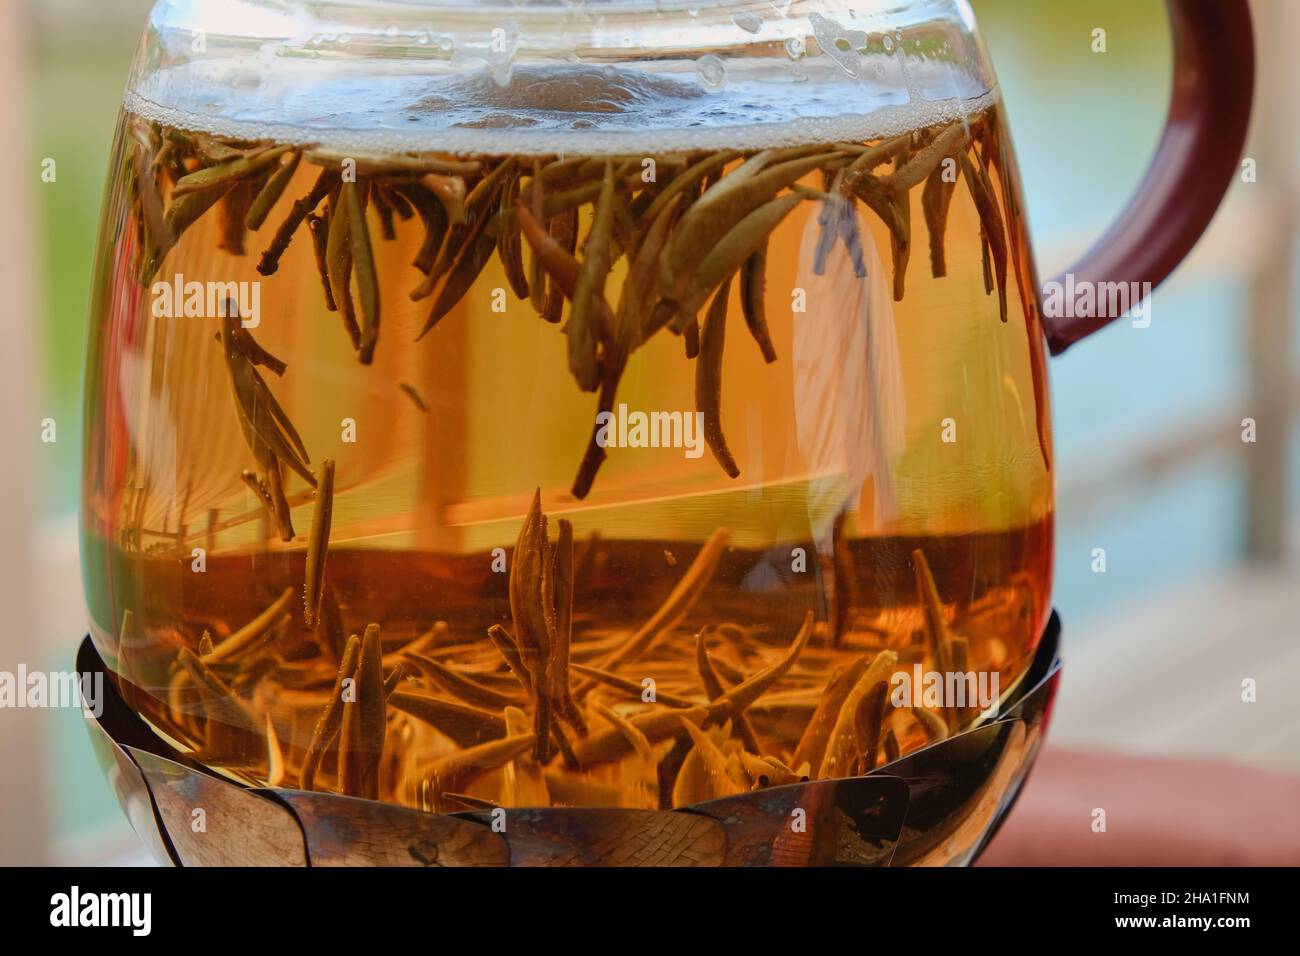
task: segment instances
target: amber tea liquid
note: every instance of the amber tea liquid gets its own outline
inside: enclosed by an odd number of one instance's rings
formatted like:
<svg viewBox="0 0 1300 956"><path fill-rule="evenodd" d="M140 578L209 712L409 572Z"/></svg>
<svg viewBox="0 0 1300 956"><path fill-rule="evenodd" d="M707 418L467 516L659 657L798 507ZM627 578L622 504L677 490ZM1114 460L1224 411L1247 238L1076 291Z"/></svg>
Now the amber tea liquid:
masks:
<svg viewBox="0 0 1300 956"><path fill-rule="evenodd" d="M979 706L894 706L880 688L896 672L959 670L996 676L1003 697L1024 674L1047 614L1051 572L1051 448L1042 345L1013 160L997 102L988 98L869 137L725 151L665 147L662 153L355 152L333 146L224 137L126 113L117 138L88 363L84 562L94 637L135 705L165 735L209 765L252 783L348 793L441 812L493 806L678 806L789 780L859 774L979 721ZM245 294L235 319L250 320L255 286L257 323L245 328L209 308ZM599 410L613 423L593 451Z"/></svg>

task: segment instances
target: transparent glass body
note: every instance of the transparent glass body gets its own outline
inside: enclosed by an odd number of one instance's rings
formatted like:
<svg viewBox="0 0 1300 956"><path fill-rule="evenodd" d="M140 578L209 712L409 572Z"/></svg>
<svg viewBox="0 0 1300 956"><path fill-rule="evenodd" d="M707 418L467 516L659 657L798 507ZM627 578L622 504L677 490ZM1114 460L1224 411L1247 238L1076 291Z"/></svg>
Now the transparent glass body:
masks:
<svg viewBox="0 0 1300 956"><path fill-rule="evenodd" d="M1016 169L996 85L965 3L866 4L810 3L297 3L216 1L158 4L128 85L106 192L87 362L83 558L92 635L132 702L158 729L212 767L248 782L342 792L443 812L490 805L675 806L785 779L857 774L982 720L982 705L883 700L878 684L914 670L996 675L995 700L1022 677L1049 610L1052 531L1051 439L1042 339Z"/></svg>

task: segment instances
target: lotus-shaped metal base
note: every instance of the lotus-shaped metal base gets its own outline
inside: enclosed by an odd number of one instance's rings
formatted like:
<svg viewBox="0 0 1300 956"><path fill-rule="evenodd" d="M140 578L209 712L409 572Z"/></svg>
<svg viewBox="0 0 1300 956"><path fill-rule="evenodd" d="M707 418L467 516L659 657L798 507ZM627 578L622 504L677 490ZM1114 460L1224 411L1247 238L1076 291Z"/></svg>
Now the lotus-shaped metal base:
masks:
<svg viewBox="0 0 1300 956"><path fill-rule="evenodd" d="M977 858L1013 805L1041 745L1059 677L1059 619L1053 613L1026 678L995 720L902 757L864 776L771 787L670 811L605 808L540 808L434 814L373 801L316 792L244 787L216 774L169 746L121 699L89 637L80 646L76 667L80 674L104 673L104 704L101 716L87 720L94 750L134 828L159 862L167 865L610 866L968 865Z"/></svg>

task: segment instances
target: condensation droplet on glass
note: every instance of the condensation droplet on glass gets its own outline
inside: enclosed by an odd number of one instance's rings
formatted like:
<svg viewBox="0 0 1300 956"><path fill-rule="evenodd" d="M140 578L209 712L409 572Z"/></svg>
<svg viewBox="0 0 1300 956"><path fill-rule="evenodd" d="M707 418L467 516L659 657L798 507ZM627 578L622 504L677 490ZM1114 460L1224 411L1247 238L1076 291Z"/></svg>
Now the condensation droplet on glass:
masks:
<svg viewBox="0 0 1300 956"><path fill-rule="evenodd" d="M708 90L718 90L722 88L726 79L726 67L722 60L715 55L708 54L696 60L696 70L700 83Z"/></svg>
<svg viewBox="0 0 1300 956"><path fill-rule="evenodd" d="M756 34L760 32L762 25L762 21L757 15L750 11L742 11L733 12L732 17L733 22L743 30L752 34Z"/></svg>
<svg viewBox="0 0 1300 956"><path fill-rule="evenodd" d="M798 60L804 55L805 49L805 43L802 36L796 35L787 38L784 44L787 56L792 60Z"/></svg>
<svg viewBox="0 0 1300 956"><path fill-rule="evenodd" d="M882 38L882 47L886 53L891 53L894 49L895 45L894 38L886 33Z"/></svg>

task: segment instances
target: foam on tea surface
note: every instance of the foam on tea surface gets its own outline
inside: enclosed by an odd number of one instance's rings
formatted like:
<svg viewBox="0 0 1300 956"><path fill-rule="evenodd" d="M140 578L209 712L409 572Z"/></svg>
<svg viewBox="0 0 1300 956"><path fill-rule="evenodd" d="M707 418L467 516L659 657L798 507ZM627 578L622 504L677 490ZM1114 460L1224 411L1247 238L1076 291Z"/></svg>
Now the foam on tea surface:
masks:
<svg viewBox="0 0 1300 956"><path fill-rule="evenodd" d="M125 108L152 121L232 137L376 152L423 150L479 154L605 154L727 148L750 149L815 142L858 141L892 135L977 114L997 99L996 91L982 90L941 63L902 66L896 61L873 80L850 77L831 62L800 63L797 78L784 67L767 64L730 65L716 87L711 74L688 63L669 73L623 67L562 64L450 70L438 76L395 74L359 76L342 67L321 78L320 64L277 60L272 69L217 59L190 62L151 73L125 96Z"/></svg>

